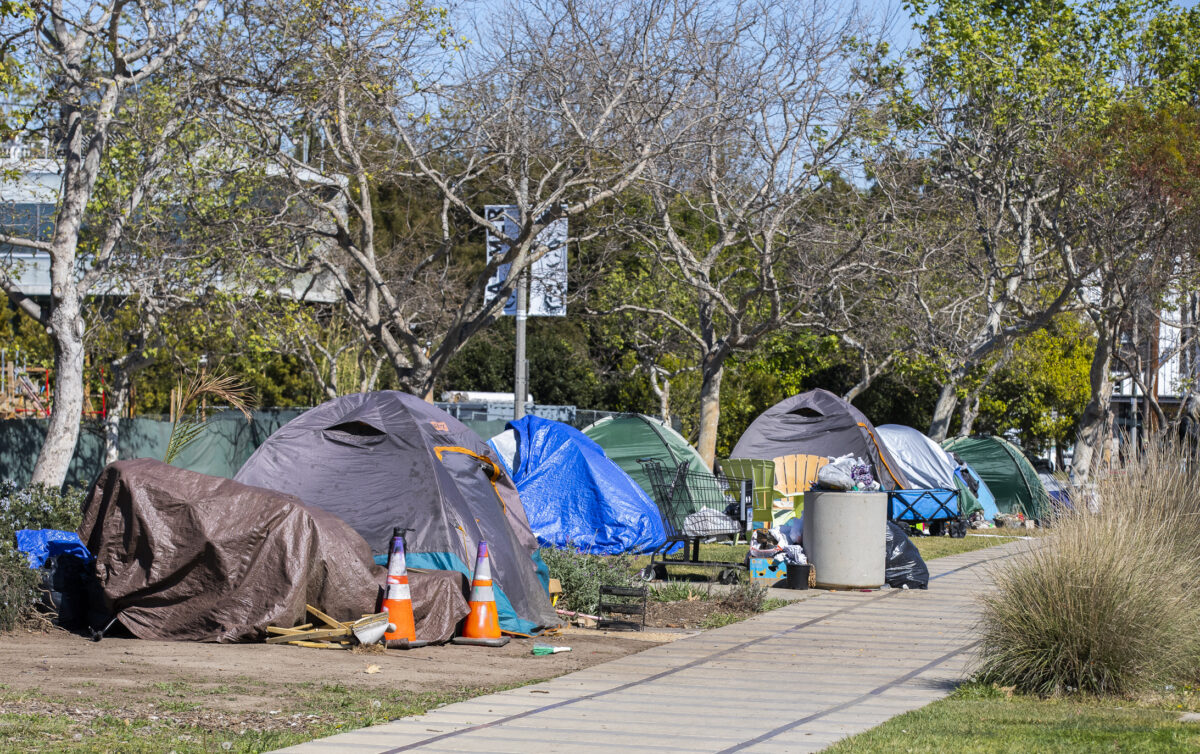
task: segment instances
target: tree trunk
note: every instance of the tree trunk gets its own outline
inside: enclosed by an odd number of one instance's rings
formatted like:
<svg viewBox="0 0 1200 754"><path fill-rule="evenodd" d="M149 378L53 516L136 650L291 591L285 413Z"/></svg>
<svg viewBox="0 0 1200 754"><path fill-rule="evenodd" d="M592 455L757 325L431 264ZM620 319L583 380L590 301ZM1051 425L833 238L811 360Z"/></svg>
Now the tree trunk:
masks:
<svg viewBox="0 0 1200 754"><path fill-rule="evenodd" d="M1111 379L1112 343L1109 334L1101 332L1089 371L1091 395L1079 423L1079 430L1075 446L1072 469L1075 484L1080 485L1088 483L1102 459L1109 433L1107 429L1111 424L1111 397L1113 386Z"/></svg>
<svg viewBox="0 0 1200 754"><path fill-rule="evenodd" d="M105 465L119 461L119 450L120 422L126 411L130 389L132 382L130 373L122 367L110 364L110 369L113 376L113 387L111 393L111 400L107 403L104 424L105 450Z"/></svg>
<svg viewBox="0 0 1200 754"><path fill-rule="evenodd" d="M82 110L65 105L58 123L67 135L62 144L64 153L60 194L61 199L49 253L51 289L49 327L54 346L54 385L53 408L45 440L33 471L31 483L59 487L63 485L77 442L84 399L84 336L86 329L81 310L82 292L77 284L76 263L80 228L100 169L100 158L105 148L108 124L117 102L117 88L105 87L98 101L92 133L85 137ZM84 95L73 89L69 94L84 99Z"/></svg>
<svg viewBox="0 0 1200 754"><path fill-rule="evenodd" d="M965 403L963 408L961 425L959 434L962 436L969 436L973 430L973 425L978 416L980 400L979 391L977 390L971 393Z"/></svg>
<svg viewBox="0 0 1200 754"><path fill-rule="evenodd" d="M80 315L80 301L73 283L73 254L65 258L52 258L53 308L49 319L54 347L54 384L53 407L45 440L33 471L31 483L59 487L63 485L77 442L84 399L84 323Z"/></svg>
<svg viewBox="0 0 1200 754"><path fill-rule="evenodd" d="M723 374L723 358L706 356L702 364L702 382L700 392L700 404L698 452L709 469L713 468L715 460L715 450L720 413L720 391Z"/></svg>
<svg viewBox="0 0 1200 754"><path fill-rule="evenodd" d="M664 378L659 394L660 412L660 417L664 424L670 426L671 421L670 400L670 392L671 384L670 379Z"/></svg>
<svg viewBox="0 0 1200 754"><path fill-rule="evenodd" d="M946 439L949 429L950 423L958 403L957 390L957 381L952 378L943 385L934 410L929 432L929 437L939 443Z"/></svg>
<svg viewBox="0 0 1200 754"><path fill-rule="evenodd" d="M650 365L647 371L648 380L652 391L659 400L659 411L660 417L664 424L670 425L670 396L671 378L663 371L660 383L659 372L656 366Z"/></svg>

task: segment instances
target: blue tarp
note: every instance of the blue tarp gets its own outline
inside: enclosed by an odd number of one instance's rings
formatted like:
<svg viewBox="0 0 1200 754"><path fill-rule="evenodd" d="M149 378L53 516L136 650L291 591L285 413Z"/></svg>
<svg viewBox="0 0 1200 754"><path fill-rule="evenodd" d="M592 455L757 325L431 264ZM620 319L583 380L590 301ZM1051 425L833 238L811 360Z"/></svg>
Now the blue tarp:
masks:
<svg viewBox="0 0 1200 754"><path fill-rule="evenodd" d="M510 460L497 448L497 453L504 459L515 482L531 528L541 545L562 548L572 546L594 554L641 553L653 551L665 543L665 533L657 506L621 468L607 457L601 447L581 432L563 423L531 416L507 424L516 435L516 449Z"/></svg>
<svg viewBox="0 0 1200 754"><path fill-rule="evenodd" d="M75 555L85 562L93 560L92 556L76 532L46 529L42 530L33 530L23 529L16 532L17 549L26 554L32 569L41 568L47 558L65 555Z"/></svg>

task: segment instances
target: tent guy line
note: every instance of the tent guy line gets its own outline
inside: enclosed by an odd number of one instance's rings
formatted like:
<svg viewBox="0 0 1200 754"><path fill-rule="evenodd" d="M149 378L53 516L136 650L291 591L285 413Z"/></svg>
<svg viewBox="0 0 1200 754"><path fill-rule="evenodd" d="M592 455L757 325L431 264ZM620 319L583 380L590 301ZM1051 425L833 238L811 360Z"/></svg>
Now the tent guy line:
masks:
<svg viewBox="0 0 1200 754"><path fill-rule="evenodd" d="M758 644L780 638L848 612L901 594L905 590L890 590L885 592L797 624L781 631L734 645L676 667L608 689L553 703L491 721L440 734L424 740L385 750L379 754L398 754L419 749L438 742L465 734L488 729L528 717L612 694L645 684L709 663L727 655ZM932 668L972 648L976 642L959 648L922 667L864 695L851 703L856 703L882 692L891 686L908 681L910 677ZM931 577L932 580L985 564L1007 559L1020 553L1011 553L974 562ZM811 716L818 717L834 713L846 705L838 705ZM773 735L806 722L801 720L766 735ZM735 751L747 744L740 744L726 751Z"/></svg>

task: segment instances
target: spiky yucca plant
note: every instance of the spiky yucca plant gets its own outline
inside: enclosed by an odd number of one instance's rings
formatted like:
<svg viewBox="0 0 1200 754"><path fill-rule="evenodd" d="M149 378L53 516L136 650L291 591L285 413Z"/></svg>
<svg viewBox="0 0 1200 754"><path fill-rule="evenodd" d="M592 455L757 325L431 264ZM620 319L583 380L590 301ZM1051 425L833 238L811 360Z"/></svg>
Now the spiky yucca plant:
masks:
<svg viewBox="0 0 1200 754"><path fill-rule="evenodd" d="M163 459L165 463L171 464L186 447L200 435L207 423L207 419L186 413L188 407L205 395L224 402L240 411L249 422L252 418L250 412L255 406L249 387L239 379L230 374L196 375L186 384L181 376L176 389L172 391L171 404L172 428L166 452Z"/></svg>

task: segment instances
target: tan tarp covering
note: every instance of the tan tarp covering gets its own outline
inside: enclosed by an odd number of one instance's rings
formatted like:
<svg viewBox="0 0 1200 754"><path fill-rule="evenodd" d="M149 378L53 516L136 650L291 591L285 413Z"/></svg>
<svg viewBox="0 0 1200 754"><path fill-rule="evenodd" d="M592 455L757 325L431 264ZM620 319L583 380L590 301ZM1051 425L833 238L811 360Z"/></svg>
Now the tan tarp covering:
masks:
<svg viewBox="0 0 1200 754"><path fill-rule="evenodd" d="M85 503L80 535L96 558L96 571L106 607L135 636L146 639L236 642L262 639L267 625L290 626L305 622L305 604L314 604L338 620L351 620L374 611L386 571L373 563L369 546L354 530L333 515L304 505L296 497L175 468L152 459L116 462L105 469ZM412 588L419 639L442 641L450 637L457 622L468 613L461 573L432 572L412 575Z"/></svg>

